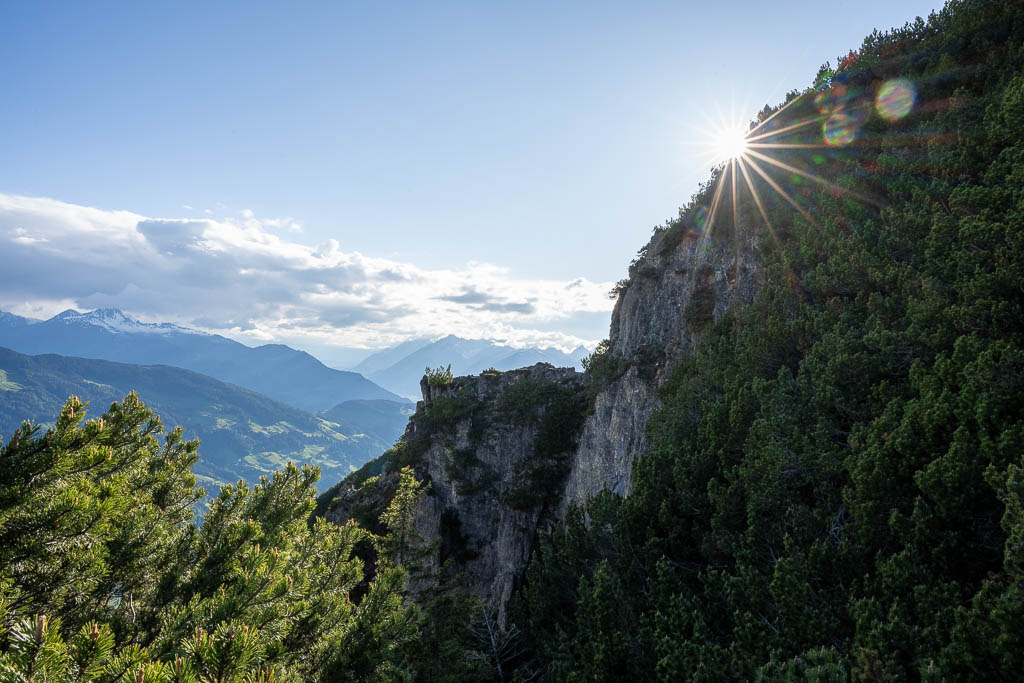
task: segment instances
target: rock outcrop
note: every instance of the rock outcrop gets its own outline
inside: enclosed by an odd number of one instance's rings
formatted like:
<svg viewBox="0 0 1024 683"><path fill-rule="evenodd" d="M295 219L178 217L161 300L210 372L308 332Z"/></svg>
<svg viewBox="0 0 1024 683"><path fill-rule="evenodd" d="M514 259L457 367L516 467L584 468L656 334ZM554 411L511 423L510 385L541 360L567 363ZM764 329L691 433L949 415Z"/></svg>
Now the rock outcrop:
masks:
<svg viewBox="0 0 1024 683"><path fill-rule="evenodd" d="M704 328L735 305L751 301L757 289L757 237L744 236L721 243L673 228L658 231L631 266L628 285L621 289L612 314L608 354L620 360L624 373L605 382L596 397L593 415L587 418L566 484L561 510L570 501L582 502L605 487L624 496L631 491L632 459L647 451L646 428L650 414L660 406L657 391L680 359L690 355Z"/></svg>
<svg viewBox="0 0 1024 683"><path fill-rule="evenodd" d="M431 588L445 563L460 576L463 588L483 598L496 610L499 622L504 624L506 604L522 578L539 529L554 519L565 477L589 405L586 378L575 370L539 363L529 368L456 378L450 384L430 385L424 377L421 387L423 395L399 445L389 455L396 466L369 486L356 486L357 481L342 490L326 516L338 523L369 509L371 518L387 505L387 493L397 485L397 465L411 464L418 478L430 485L417 508L413 524L427 552L417 559L411 587L414 593Z"/></svg>
<svg viewBox="0 0 1024 683"><path fill-rule="evenodd" d="M462 576L462 587L491 605L503 624L508 601L521 582L540 531L563 515L570 501L582 502L605 487L624 496L630 493L633 458L645 452L647 419L660 406L657 391L679 360L690 354L706 326L737 304L751 300L757 288L757 239L749 237L718 242L682 232L680 226L658 231L630 269L630 279L620 285L606 349L588 375L543 364L517 370L456 378L442 385L421 381L422 397L400 443L388 453L385 474L367 490L359 490L359 476L346 481L327 516L340 522L349 517L372 519L387 503L387 491L397 485L397 467L408 463L430 487L416 510L414 525L427 550L412 585L413 592L429 589L445 563Z"/></svg>

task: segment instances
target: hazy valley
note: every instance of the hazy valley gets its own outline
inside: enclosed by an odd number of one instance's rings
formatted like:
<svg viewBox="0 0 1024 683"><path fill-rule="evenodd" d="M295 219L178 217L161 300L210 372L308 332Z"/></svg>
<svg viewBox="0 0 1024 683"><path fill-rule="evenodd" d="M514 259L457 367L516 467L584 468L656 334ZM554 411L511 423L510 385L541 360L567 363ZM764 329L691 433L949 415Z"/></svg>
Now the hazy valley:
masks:
<svg viewBox="0 0 1024 683"><path fill-rule="evenodd" d="M494 365L518 367L517 361L569 361L571 357L556 350L514 349L483 340L465 340L450 336L435 342L427 340L373 354L350 372L329 368L310 355L283 345L249 347L224 337L165 323L142 323L115 309L101 309L86 313L68 310L44 322L0 311L0 369L4 374L0 412L0 434L11 434L25 419L47 429L68 396L75 395L90 405L90 413L99 413L134 390L170 426L182 426L185 439L200 438L203 456L194 471L211 490L242 479L253 483L290 462L320 466L325 480L334 481L390 448L402 434L414 406L410 401L365 378L359 371L384 378L398 389L417 396L425 364L441 365L444 359L455 368L481 370Z"/></svg>

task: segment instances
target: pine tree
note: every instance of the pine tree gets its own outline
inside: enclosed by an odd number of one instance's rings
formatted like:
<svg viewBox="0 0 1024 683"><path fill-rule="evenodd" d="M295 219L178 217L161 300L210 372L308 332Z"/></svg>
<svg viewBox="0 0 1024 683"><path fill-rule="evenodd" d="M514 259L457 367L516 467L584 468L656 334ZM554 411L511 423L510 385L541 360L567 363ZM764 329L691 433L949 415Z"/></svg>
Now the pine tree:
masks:
<svg viewBox="0 0 1024 683"><path fill-rule="evenodd" d="M354 554L354 546L369 535L353 523L339 527L320 519L308 526L319 470L291 465L251 487L243 482L222 487L199 527L192 524L193 508L203 495L189 469L198 459L198 442L183 442L180 428L169 433L160 446L161 422L132 394L97 419L84 422L85 406L72 396L52 429L43 434L29 424L16 431L0 453L0 675L5 680L93 680L186 681L389 680L404 667L405 652L418 627L417 612L403 601L404 572L397 566L379 568L367 594L356 604L349 594L363 579L362 563Z"/></svg>

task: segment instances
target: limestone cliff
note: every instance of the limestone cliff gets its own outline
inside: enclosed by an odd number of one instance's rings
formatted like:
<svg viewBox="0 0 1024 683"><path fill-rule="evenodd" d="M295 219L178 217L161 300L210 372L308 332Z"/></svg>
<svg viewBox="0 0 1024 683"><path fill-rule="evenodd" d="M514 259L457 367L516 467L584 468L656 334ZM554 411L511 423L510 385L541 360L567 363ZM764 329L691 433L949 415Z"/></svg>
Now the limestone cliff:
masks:
<svg viewBox="0 0 1024 683"><path fill-rule="evenodd" d="M414 524L427 555L418 559L411 589L415 592L429 588L447 561L454 573L462 574L462 586L494 607L503 624L505 607L522 576L534 546L535 535L554 515L588 405L585 376L573 370L541 363L528 368L456 378L449 384L431 386L424 377L421 387L423 395L400 443L389 453L384 475L366 486L354 478L346 479L327 512L328 519L340 522L352 516L368 524L387 504L388 492L395 489L397 467L408 463L429 487L416 512Z"/></svg>
<svg viewBox="0 0 1024 683"><path fill-rule="evenodd" d="M561 510L570 500L581 502L604 487L626 496L631 490L632 458L647 450L646 431L648 417L660 405L656 389L664 382L677 362L691 353L705 326L737 304L751 301L757 288L757 238L741 235L724 243L675 228L658 231L630 267L630 279L621 288L612 315L608 353L621 361L622 376L606 378L596 398L593 414L587 418L565 487Z"/></svg>
<svg viewBox="0 0 1024 683"><path fill-rule="evenodd" d="M683 231L680 225L658 231L631 266L629 280L620 284L607 345L595 358L587 375L543 364L517 370L455 378L448 384L420 383L423 395L400 443L380 461L325 495L332 500L328 517L340 521L352 516L369 523L387 503L387 494L395 485L397 468L408 463L430 488L417 509L414 523L427 551L412 590L427 589L445 562L462 575L463 587L495 608L503 624L507 602L522 580L539 531L563 514L570 501L582 502L605 487L626 496L630 492L632 460L647 450L645 430L649 416L659 405L657 390L679 360L690 353L706 326L738 303L751 300L757 288L756 239L731 237L721 243ZM386 473L370 487L360 487L360 481L379 469Z"/></svg>

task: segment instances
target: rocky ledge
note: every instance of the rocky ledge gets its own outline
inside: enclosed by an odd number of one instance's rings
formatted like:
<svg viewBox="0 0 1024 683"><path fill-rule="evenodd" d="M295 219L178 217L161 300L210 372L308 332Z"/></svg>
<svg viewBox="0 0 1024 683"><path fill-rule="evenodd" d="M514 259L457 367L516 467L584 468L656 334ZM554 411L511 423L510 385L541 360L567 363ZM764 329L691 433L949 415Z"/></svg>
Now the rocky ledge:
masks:
<svg viewBox="0 0 1024 683"><path fill-rule="evenodd" d="M417 508L413 522L425 554L417 559L411 587L414 593L434 586L443 566L460 577L461 586L496 609L499 621L504 624L506 604L524 574L538 532L556 517L579 434L591 404L586 377L574 370L540 363L528 368L455 378L448 384L430 384L425 377L421 384L423 397L400 442L385 457L383 475L366 484L351 476L337 492L326 517L339 523L351 517L369 523L384 508L397 485L398 468L409 465L428 488Z"/></svg>

